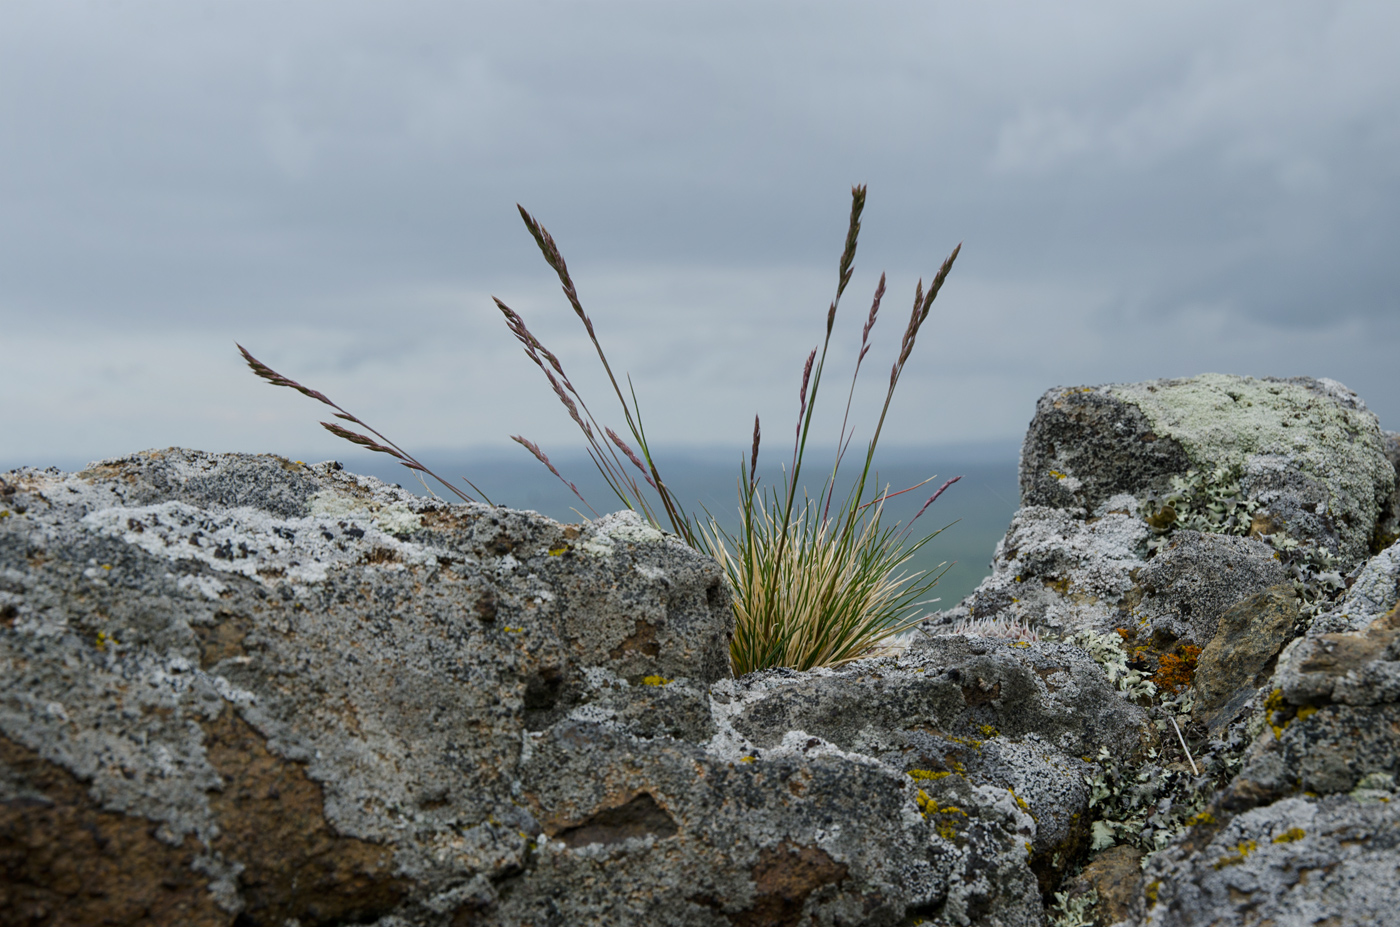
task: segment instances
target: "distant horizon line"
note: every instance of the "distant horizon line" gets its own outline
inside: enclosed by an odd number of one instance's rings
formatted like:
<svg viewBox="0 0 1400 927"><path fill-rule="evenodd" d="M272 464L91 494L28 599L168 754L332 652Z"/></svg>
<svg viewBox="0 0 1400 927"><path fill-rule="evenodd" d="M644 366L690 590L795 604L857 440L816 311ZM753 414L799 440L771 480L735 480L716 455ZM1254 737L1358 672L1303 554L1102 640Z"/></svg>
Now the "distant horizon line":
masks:
<svg viewBox="0 0 1400 927"><path fill-rule="evenodd" d="M987 439L983 440L919 444L880 444L876 458L887 464L916 463L930 455L936 455L946 463L1017 463L1022 442L1018 439ZM417 458L426 462L437 461L494 463L511 462L530 456L525 449L510 444L468 447L441 446L409 449ZM739 456L748 458L748 449L716 442L709 443L669 444L652 449L661 465L682 455L692 462L710 464L737 463ZM0 458L0 472L26 467L41 469L53 466L66 472L76 472L93 463L162 448L143 448L99 457L86 458L73 454L55 454L42 459ZM326 461L390 460L388 456L348 446L342 451L332 451L328 457L313 453L294 458L311 464ZM562 463L589 462L587 449L575 447L545 450L552 459ZM790 460L791 444L780 451L765 444L760 453L760 467ZM837 446L833 444L809 444L807 453L821 459L833 456ZM864 455L864 444L858 449L853 441L847 452L848 459L854 454ZM208 453L277 453L273 451L212 451Z"/></svg>

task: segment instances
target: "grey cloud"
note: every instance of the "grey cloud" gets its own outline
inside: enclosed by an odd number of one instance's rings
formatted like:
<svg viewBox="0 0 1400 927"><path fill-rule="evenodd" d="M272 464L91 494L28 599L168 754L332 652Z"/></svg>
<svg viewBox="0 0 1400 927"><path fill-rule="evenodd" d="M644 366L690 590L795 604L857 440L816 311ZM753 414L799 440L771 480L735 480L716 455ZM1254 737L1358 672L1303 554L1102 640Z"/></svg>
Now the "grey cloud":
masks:
<svg viewBox="0 0 1400 927"><path fill-rule="evenodd" d="M688 395L731 388L750 405L787 408L792 352L800 364L833 281L851 182L871 184L857 278L846 311L858 315L880 268L891 271L890 316L959 239L967 245L939 311L991 319L945 357L931 338L928 360L965 377L939 386L998 412L958 419L968 436L1011 436L1048 378L1117 379L1198 372L1204 362L1240 372L1332 374L1361 389L1394 427L1400 410L1371 358L1399 348L1400 66L1393 52L1400 7L1368 3L988 4L296 2L12 3L0 41L0 327L47 344L67 332L108 331L217 341L220 358L232 336L285 347L285 357L311 361L321 337L325 356L310 372L334 378L381 371L406 390L447 339L492 377L525 374L486 297L500 295L572 349L579 338L513 208L521 201L552 229L627 368ZM1040 333L1016 370L1007 363L1026 330ZM702 406L685 413L702 434L721 431ZM1349 363L1337 333L1362 340ZM42 447L41 424L23 431Z"/></svg>

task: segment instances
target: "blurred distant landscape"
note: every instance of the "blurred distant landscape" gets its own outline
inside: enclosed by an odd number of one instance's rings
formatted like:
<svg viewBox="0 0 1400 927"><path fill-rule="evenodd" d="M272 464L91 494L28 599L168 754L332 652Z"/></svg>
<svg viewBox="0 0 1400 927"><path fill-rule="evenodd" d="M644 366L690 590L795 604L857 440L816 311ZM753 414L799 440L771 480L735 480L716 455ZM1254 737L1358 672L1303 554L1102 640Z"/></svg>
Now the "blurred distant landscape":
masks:
<svg viewBox="0 0 1400 927"><path fill-rule="evenodd" d="M947 490L913 527L915 537L950 526L925 546L910 563L910 569L931 570L946 562L951 565L932 594L941 600L929 609L948 609L972 591L989 572L993 553L1019 503L1016 447L1007 443L924 450L892 449L877 456L878 482L896 492L936 475L927 485L889 500L883 524L906 523L945 479L959 475L963 478ZM570 490L522 448L485 455L422 454L417 458L447 480L468 478L496 502L513 508L533 510L565 523L595 517ZM662 476L693 515L712 514L727 531L737 528L739 452L705 448L657 457ZM622 508L586 456L551 452L551 461L601 515ZM351 471L380 478L422 495L426 492L411 472L387 456L348 452L336 458ZM800 482L815 496L830 473L832 454L808 454ZM840 469L838 502L853 479L858 478L865 448L852 447ZM779 462L760 456L761 486L775 487L783 485ZM429 477L428 484L439 496L447 493ZM790 447L782 464L790 463Z"/></svg>

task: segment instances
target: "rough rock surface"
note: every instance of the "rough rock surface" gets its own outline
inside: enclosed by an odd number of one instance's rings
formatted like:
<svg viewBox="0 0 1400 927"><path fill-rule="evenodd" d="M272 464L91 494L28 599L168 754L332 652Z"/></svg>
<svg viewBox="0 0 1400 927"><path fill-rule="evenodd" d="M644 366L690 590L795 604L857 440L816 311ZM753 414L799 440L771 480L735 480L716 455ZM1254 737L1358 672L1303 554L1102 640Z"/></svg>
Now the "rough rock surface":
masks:
<svg viewBox="0 0 1400 927"><path fill-rule="evenodd" d="M719 566L625 513L569 527L531 513L423 499L330 465L172 449L102 462L77 475L24 469L0 476L0 927L89 923L421 927L522 924L847 925L1067 925L1381 923L1400 901L1400 541L1396 537L1400 443L1339 383L1212 376L1046 393L1022 451L1022 501L987 581L960 606L925 623L895 654L805 673L777 669L734 680L727 665L732 616ZM1174 525L1158 502L1190 471L1224 466L1248 515L1232 535Z"/></svg>
<svg viewBox="0 0 1400 927"><path fill-rule="evenodd" d="M732 615L718 565L625 514L567 527L530 513L420 499L375 480L271 457L171 450L106 461L78 474L21 469L0 477L0 924L420 925L563 924L1043 924L1042 892L1080 853L1085 836L1087 756L1105 744L1139 743L1142 711L1120 700L1096 664L1062 644L1024 648L945 641L835 671L731 679L727 654ZM839 720L805 713L792 702L817 692Z"/></svg>
<svg viewBox="0 0 1400 927"><path fill-rule="evenodd" d="M1400 617L1400 543L1369 560L1345 598L1282 651L1254 725L1258 731L1239 772L1212 803L1212 814L1148 863L1129 923L1136 925L1307 923L1360 925L1389 922L1400 900L1400 790Z"/></svg>
<svg viewBox="0 0 1400 927"><path fill-rule="evenodd" d="M1040 400L1023 445L1020 469L1022 504L995 555L992 575L964 602L939 616L942 624L998 619L1061 635L1085 628L1102 633L1123 626L1159 651L1178 641L1203 647L1213 638L1220 615L1230 606L1287 578L1271 547L1255 539L1266 533L1324 550L1344 572L1364 563L1384 528L1397 488L1392 440L1357 396L1333 380L1270 380L1209 374L1190 379L1049 390ZM1250 538L1177 530L1161 551L1151 543L1150 502L1169 490L1173 478L1218 468L1232 469L1255 516Z"/></svg>
<svg viewBox="0 0 1400 927"><path fill-rule="evenodd" d="M1395 467L1386 458L1387 441L1375 418L1355 394L1335 381L1306 378L1279 380L1208 374L1189 379L1051 390L1042 397L1023 446L1021 464L1022 503L1091 512L1118 494L1141 495L1166 489L1171 476L1197 470L1236 466L1243 470L1247 492L1296 539L1322 541L1353 565L1368 556L1373 531L1395 486Z"/></svg>
<svg viewBox="0 0 1400 927"><path fill-rule="evenodd" d="M1400 905L1400 879L1396 873L1400 855L1400 804L1391 781L1386 788L1364 790L1359 794L1291 798L1238 815L1222 828L1207 828L1150 859L1142 875L1143 892L1136 901L1129 923L1155 927L1203 925L1327 924L1336 927L1369 927L1393 922Z"/></svg>
<svg viewBox="0 0 1400 927"><path fill-rule="evenodd" d="M1112 849L1092 856L1082 875L1069 874L1061 912L1067 923L1106 923L1131 908L1130 924L1376 923L1390 915L1400 897L1400 834L1388 802L1400 764L1400 546L1395 535L1400 518L1400 438L1383 431L1358 397L1333 380L1269 380L1209 375L1185 380L1051 390L1042 397L1024 443L1021 464L1022 505L996 552L992 575L964 602L924 626L1063 638L1079 631L1122 635L1124 656L1164 686L1187 679L1190 698L1171 702L1197 760L1210 758L1227 787L1207 794L1206 810L1157 835L1168 843L1148 861L1147 877L1127 894L1107 891L1100 870L1113 870ZM1191 479L1189 470L1233 485L1245 520L1235 535L1176 527L1159 502ZM1150 802L1139 818L1147 827L1193 795L1189 786L1166 795L1147 788L1164 770L1150 760L1114 785L1095 785L1093 815L1108 805ZM1153 721L1166 739L1177 718ZM1184 753L1170 764L1189 782Z"/></svg>

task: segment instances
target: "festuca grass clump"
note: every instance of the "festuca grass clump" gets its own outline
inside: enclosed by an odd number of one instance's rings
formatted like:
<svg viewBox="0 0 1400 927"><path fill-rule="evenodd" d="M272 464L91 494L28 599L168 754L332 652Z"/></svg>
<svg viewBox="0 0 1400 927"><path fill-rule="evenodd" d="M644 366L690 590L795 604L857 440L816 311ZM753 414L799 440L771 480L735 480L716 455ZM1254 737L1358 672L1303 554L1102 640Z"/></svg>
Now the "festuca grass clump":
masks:
<svg viewBox="0 0 1400 927"><path fill-rule="evenodd" d="M735 624L730 663L736 675L774 667L810 668L837 665L879 652L897 635L921 621L925 597L942 572L904 569L939 530L914 538L911 527L957 476L933 493L909 523L889 525L883 518L887 499L921 487L935 477L896 493L880 485L871 467L896 388L932 306L961 249L956 246L925 287L921 278L860 472L843 494L840 469L855 431L849 419L854 392L886 290L885 275L881 275L863 326L838 439L835 463L815 497L801 487L800 479L840 300L851 279L867 188L853 187L849 224L839 264L836 294L826 312L824 340L808 354L801 375L794 447L781 487L761 488L756 470L761 436L759 417L755 416L750 458L741 462L738 482L740 529L730 535L710 516L702 520L687 513L664 480L644 430L642 411L630 378L625 392L605 353L558 246L547 229L522 207L518 211L594 348L621 410L624 429L610 428L595 415L554 354L531 332L523 317L501 300L494 300L509 329L583 435L593 461L618 503L719 561L732 587ZM477 500L437 475L389 439L327 398L262 364L240 345L239 350L256 375L275 385L291 388L336 410L333 416L362 430L321 422L333 434L368 450L391 455L410 470L433 477L464 502ZM516 434L514 439L573 492L589 512L600 514L536 443ZM491 502L479 488L467 483L485 502Z"/></svg>

